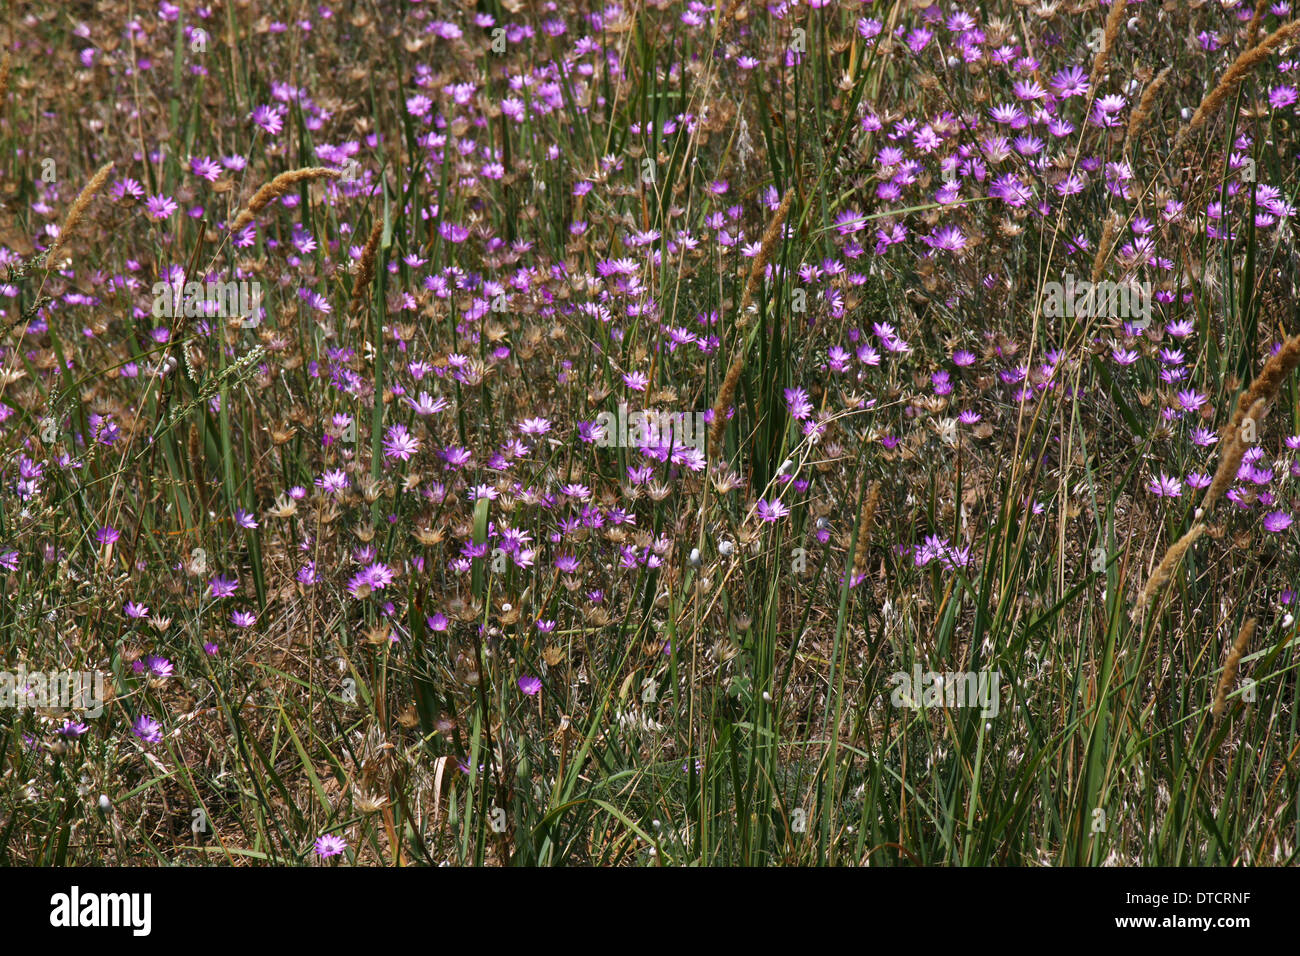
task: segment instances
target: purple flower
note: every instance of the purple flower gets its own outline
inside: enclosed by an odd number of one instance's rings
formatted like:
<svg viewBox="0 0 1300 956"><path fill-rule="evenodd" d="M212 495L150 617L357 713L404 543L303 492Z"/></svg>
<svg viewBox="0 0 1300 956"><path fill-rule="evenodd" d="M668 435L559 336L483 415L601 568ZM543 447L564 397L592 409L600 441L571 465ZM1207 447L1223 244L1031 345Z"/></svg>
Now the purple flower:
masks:
<svg viewBox="0 0 1300 956"><path fill-rule="evenodd" d="M327 858L340 855L347 849L347 842L340 837L330 834L326 834L317 838L314 843L315 852L322 858Z"/></svg>
<svg viewBox="0 0 1300 956"><path fill-rule="evenodd" d="M191 158L190 169L193 174L210 182L216 181L223 171L222 166L218 162L206 156L201 159Z"/></svg>
<svg viewBox="0 0 1300 956"><path fill-rule="evenodd" d="M162 656L151 655L145 658L145 664L153 676L161 678L170 676L174 673L174 668L171 662Z"/></svg>
<svg viewBox="0 0 1300 956"><path fill-rule="evenodd" d="M373 590L382 590L395 579L395 574L389 567L381 562L373 562L349 580L348 590L355 598L364 587Z"/></svg>
<svg viewBox="0 0 1300 956"><path fill-rule="evenodd" d="M1275 109L1281 109L1297 102L1298 96L1296 88L1292 86L1282 86L1270 89L1269 98L1270 106Z"/></svg>
<svg viewBox="0 0 1300 956"><path fill-rule="evenodd" d="M1273 533L1278 533L1284 531L1289 528L1293 521L1291 514L1281 511L1274 511L1268 513L1263 520L1263 525L1266 531Z"/></svg>
<svg viewBox="0 0 1300 956"><path fill-rule="evenodd" d="M525 675L518 679L517 684L521 692L528 696L532 696L538 693L543 685L540 678Z"/></svg>
<svg viewBox="0 0 1300 956"><path fill-rule="evenodd" d="M133 723L132 731L136 737L146 743L152 744L160 742L162 738L161 724L150 716L141 714Z"/></svg>
<svg viewBox="0 0 1300 956"><path fill-rule="evenodd" d="M800 388L789 388L784 390L784 397L787 402L791 416L797 420L803 420L809 417L813 410L809 397L806 391Z"/></svg>
<svg viewBox="0 0 1300 956"><path fill-rule="evenodd" d="M1135 351L1116 347L1112 349L1112 357L1117 364L1124 366L1131 365L1136 362L1140 355Z"/></svg>
<svg viewBox="0 0 1300 956"><path fill-rule="evenodd" d="M966 237L957 226L945 226L937 229L930 236L922 237L922 241L936 250L953 252L963 250L967 243Z"/></svg>
<svg viewBox="0 0 1300 956"><path fill-rule="evenodd" d="M273 107L266 105L260 105L253 110L249 118L256 125L272 136L278 136L283 128L284 114L288 111L282 106Z"/></svg>
<svg viewBox="0 0 1300 956"><path fill-rule="evenodd" d="M238 580L235 578L227 579L222 576L216 576L210 583L211 596L215 599L233 595L238 589Z"/></svg>
<svg viewBox="0 0 1300 956"><path fill-rule="evenodd" d="M405 462L410 460L411 456L418 451L420 444L418 439L410 435L405 425L395 424L388 428L384 445L384 453L387 458L398 458Z"/></svg>
<svg viewBox="0 0 1300 956"><path fill-rule="evenodd" d="M146 200L146 205L149 217L155 220L163 220L168 218L178 210L178 204L169 197L160 195L149 196Z"/></svg>
<svg viewBox="0 0 1300 956"><path fill-rule="evenodd" d="M1159 479L1154 479L1148 483L1147 488L1152 494L1158 497L1179 497L1181 493L1181 483L1178 479L1161 472Z"/></svg>
<svg viewBox="0 0 1300 956"><path fill-rule="evenodd" d="M1061 70L1052 77L1049 83L1057 94L1063 98L1068 98L1086 95L1089 89L1088 74L1078 66L1072 66L1064 70Z"/></svg>

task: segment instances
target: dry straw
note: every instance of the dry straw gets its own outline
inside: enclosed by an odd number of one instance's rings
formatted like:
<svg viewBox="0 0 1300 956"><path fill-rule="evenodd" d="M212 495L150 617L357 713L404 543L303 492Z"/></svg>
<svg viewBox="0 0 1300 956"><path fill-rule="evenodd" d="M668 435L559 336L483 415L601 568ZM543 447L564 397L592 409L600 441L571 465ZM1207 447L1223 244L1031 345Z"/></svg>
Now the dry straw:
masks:
<svg viewBox="0 0 1300 956"><path fill-rule="evenodd" d="M261 187L253 196L245 209L240 212L231 225L231 233L238 233L270 202L287 194L300 183L322 178L339 179L343 176L341 171L325 167L308 167L282 173Z"/></svg>
<svg viewBox="0 0 1300 956"><path fill-rule="evenodd" d="M1229 653L1224 670L1217 687L1212 710L1215 717L1221 717L1225 709L1227 695L1236 680L1241 660L1255 630L1257 619L1252 617L1244 623Z"/></svg>
<svg viewBox="0 0 1300 956"><path fill-rule="evenodd" d="M1103 272L1105 262L1114 243L1117 226L1117 216L1110 216L1104 222L1102 234L1100 238L1091 271L1091 281L1095 284L1099 281Z"/></svg>
<svg viewBox="0 0 1300 956"><path fill-rule="evenodd" d="M865 573L869 551L870 531L880 498L880 481L875 481L870 487L863 505L859 520L853 565L854 576Z"/></svg>
<svg viewBox="0 0 1300 956"><path fill-rule="evenodd" d="M1280 349L1268 359L1259 375L1239 398L1232 422L1232 426L1239 426L1246 416L1248 410L1260 399L1265 399L1271 402L1276 398L1283 383L1300 362L1300 334L1285 341Z"/></svg>
<svg viewBox="0 0 1300 956"><path fill-rule="evenodd" d="M354 287L349 309L350 314L355 314L374 276L376 255L383 227L383 219L376 219L370 232L359 261L356 281Z"/></svg>
<svg viewBox="0 0 1300 956"><path fill-rule="evenodd" d="M1242 440L1242 425L1248 417L1257 425L1261 422L1269 407L1276 399L1283 383L1300 363L1300 334L1287 339L1280 349L1268 359L1260 373L1239 397L1232 419L1222 432L1225 448L1217 470L1200 508L1200 513L1207 513L1235 478L1248 443Z"/></svg>
<svg viewBox="0 0 1300 956"><path fill-rule="evenodd" d="M1187 550L1205 530L1205 523L1196 523L1181 538L1170 547L1140 592L1131 616L1135 621L1163 588L1170 578Z"/></svg>
<svg viewBox="0 0 1300 956"><path fill-rule="evenodd" d="M77 197L62 225L58 236L44 257L46 263L53 264L59 252L80 223L88 206L103 186L115 165L112 161L101 167Z"/></svg>
<svg viewBox="0 0 1300 956"><path fill-rule="evenodd" d="M1250 72L1272 52L1284 43L1300 35L1300 20L1293 20L1267 36L1264 40L1242 52L1228 69L1218 83L1202 101L1186 125L1179 132L1175 141L1175 148L1181 145L1189 135L1205 123L1237 88Z"/></svg>
<svg viewBox="0 0 1300 956"><path fill-rule="evenodd" d="M780 236L782 227L788 215L795 189L791 186L787 190L763 236L759 252L751 265L738 314L737 325L742 326L747 322L746 311L761 280L773 250Z"/></svg>
<svg viewBox="0 0 1300 956"><path fill-rule="evenodd" d="M1155 98L1166 81L1172 67L1167 66L1146 86L1137 106L1132 115L1127 130L1126 137L1129 144L1135 143L1152 111Z"/></svg>
<svg viewBox="0 0 1300 956"><path fill-rule="evenodd" d="M1271 0L1258 0L1253 15L1248 27L1247 39L1246 46L1248 49L1256 45L1263 14Z"/></svg>
<svg viewBox="0 0 1300 956"><path fill-rule="evenodd" d="M1106 69L1115 40L1118 35L1120 27L1127 4L1127 0L1118 0L1112 4L1105 24L1103 44L1096 54L1090 75L1090 86L1095 86L1100 76Z"/></svg>
<svg viewBox="0 0 1300 956"><path fill-rule="evenodd" d="M1225 440L1225 447L1214 476L1196 513L1198 518L1209 513L1222 495L1235 479L1239 468L1250 443L1242 439L1242 424L1246 418L1250 418L1258 426L1268 411L1268 398L1262 397L1254 402L1247 413L1241 416L1241 421L1234 421L1230 426Z"/></svg>
<svg viewBox="0 0 1300 956"><path fill-rule="evenodd" d="M747 310L781 234L782 228L790 210L794 192L793 185L786 192L763 236L758 254L751 265L735 325L737 329L743 329L747 322ZM709 437L710 447L716 447L720 442L726 426L726 412L730 406L744 366L745 350L742 340L728 368L713 408L713 415Z"/></svg>
<svg viewBox="0 0 1300 956"><path fill-rule="evenodd" d="M11 65L11 56L6 52L2 63L0 61L0 114L4 111L10 79Z"/></svg>
<svg viewBox="0 0 1300 956"><path fill-rule="evenodd" d="M710 447L719 447L726 425L726 411L730 406L743 368L745 352L742 346L735 355L727 372L712 411L713 416L709 436Z"/></svg>

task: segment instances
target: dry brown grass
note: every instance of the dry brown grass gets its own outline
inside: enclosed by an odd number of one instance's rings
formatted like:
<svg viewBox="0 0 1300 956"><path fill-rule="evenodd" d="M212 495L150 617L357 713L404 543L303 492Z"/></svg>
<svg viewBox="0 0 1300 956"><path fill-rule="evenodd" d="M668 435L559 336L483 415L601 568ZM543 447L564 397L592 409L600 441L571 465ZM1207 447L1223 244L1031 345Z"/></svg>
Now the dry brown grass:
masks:
<svg viewBox="0 0 1300 956"><path fill-rule="evenodd" d="M1206 528L1205 523L1196 523L1169 548L1139 593L1131 616L1136 621L1145 609L1161 591L1172 575L1186 552L1204 532Z"/></svg>
<svg viewBox="0 0 1300 956"><path fill-rule="evenodd" d="M239 232L270 202L285 195L300 183L325 178L338 180L342 177L341 171L325 167L307 167L282 173L258 189L249 202L246 208L239 213L231 224L231 233Z"/></svg>
<svg viewBox="0 0 1300 956"><path fill-rule="evenodd" d="M383 231L383 219L377 217L370 231L358 264L357 275L349 307L349 313L355 315L374 276L374 269L378 246Z"/></svg>
<svg viewBox="0 0 1300 956"><path fill-rule="evenodd" d="M1175 142L1175 149L1182 145L1190 135L1203 125L1214 115L1224 102L1240 85L1256 66L1262 62L1277 48L1300 35L1300 20L1293 20L1267 36L1263 41L1241 53L1212 90L1203 99L1187 123L1178 133Z"/></svg>
<svg viewBox="0 0 1300 956"><path fill-rule="evenodd" d="M1221 717L1225 709L1227 696L1236 680L1240 663L1256 627L1257 619L1253 617L1244 623L1229 653L1223 673L1217 686L1212 711L1215 717Z"/></svg>

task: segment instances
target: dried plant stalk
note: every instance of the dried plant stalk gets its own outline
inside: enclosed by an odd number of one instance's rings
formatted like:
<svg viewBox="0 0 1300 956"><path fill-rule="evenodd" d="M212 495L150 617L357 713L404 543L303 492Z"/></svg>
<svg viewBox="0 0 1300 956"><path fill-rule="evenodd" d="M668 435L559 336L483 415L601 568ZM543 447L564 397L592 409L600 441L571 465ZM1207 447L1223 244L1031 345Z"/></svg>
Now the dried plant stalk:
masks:
<svg viewBox="0 0 1300 956"><path fill-rule="evenodd" d="M789 211L794 193L794 189L792 185L787 190L763 236L759 252L751 265L738 314L737 325L742 327L747 321L746 310L750 304L778 240Z"/></svg>
<svg viewBox="0 0 1300 956"><path fill-rule="evenodd" d="M1188 122L1179 132L1175 141L1175 149L1182 145L1188 136L1206 122L1235 90L1251 71L1275 49L1284 43L1300 35L1300 20L1293 20L1267 36L1264 40L1240 54L1210 93L1206 95Z"/></svg>
<svg viewBox="0 0 1300 956"><path fill-rule="evenodd" d="M1131 615L1134 620L1138 619L1143 611L1159 593L1168 581L1187 550L1205 530L1205 523L1196 523L1170 547L1140 592Z"/></svg>
<svg viewBox="0 0 1300 956"><path fill-rule="evenodd" d="M374 276L374 269L378 246L383 227L383 218L377 218L371 229L359 261L356 281L350 303L349 312L355 314Z"/></svg>
<svg viewBox="0 0 1300 956"><path fill-rule="evenodd" d="M55 261L57 254L65 245L69 236L73 233L81 221L90 203L103 186L115 164L110 161L101 167L78 195L62 225L58 236L44 257L44 261L51 264Z"/></svg>
<svg viewBox="0 0 1300 956"><path fill-rule="evenodd" d="M1105 220L1102 233L1094 259L1091 272L1091 280L1094 284L1099 281L1103 272L1105 262L1114 243L1117 226L1117 217L1111 216Z"/></svg>
<svg viewBox="0 0 1300 956"><path fill-rule="evenodd" d="M246 208L239 213L231 225L231 232L235 233L241 230L270 202L285 195L303 181L313 181L320 178L341 179L342 171L324 167L307 167L282 173L258 189L249 202Z"/></svg>
<svg viewBox="0 0 1300 956"><path fill-rule="evenodd" d="M10 55L6 53L2 62L0 62L0 113L3 113L9 86L12 61Z"/></svg>
<svg viewBox="0 0 1300 956"><path fill-rule="evenodd" d="M1137 106L1130 119L1126 134L1126 138L1129 144L1135 143L1152 111L1155 98L1166 81L1172 67L1167 66L1146 86Z"/></svg>
<svg viewBox="0 0 1300 956"><path fill-rule="evenodd" d="M1278 395L1281 385L1300 362L1300 334L1287 340L1279 351L1267 360L1260 374L1239 398L1232 422L1233 427L1239 426L1253 404L1261 398L1265 399L1271 403Z"/></svg>
<svg viewBox="0 0 1300 956"><path fill-rule="evenodd" d="M1260 26L1264 12L1271 0L1257 0L1255 9L1248 27L1246 44L1247 50L1257 44Z"/></svg>
<svg viewBox="0 0 1300 956"><path fill-rule="evenodd" d="M1227 696L1237 677L1240 661L1243 656L1256 627L1257 619L1253 617L1244 623L1229 653L1223 673L1217 686L1212 711L1215 717L1221 717L1225 709Z"/></svg>
<svg viewBox="0 0 1300 956"><path fill-rule="evenodd" d="M879 503L881 482L877 481L870 486L859 519L853 566L854 575L860 574L865 571L869 550L869 541L872 522Z"/></svg>
<svg viewBox="0 0 1300 956"><path fill-rule="evenodd" d="M1119 31L1127 4L1127 0L1116 0L1112 4L1105 25L1103 44L1095 56L1090 75L1090 86L1094 87L1107 66L1114 43Z"/></svg>
<svg viewBox="0 0 1300 956"><path fill-rule="evenodd" d="M779 238L793 200L794 187L790 186L786 191L763 236L759 251L751 266L735 324L737 329L743 329L747 321L746 311L751 301ZM731 361L714 405L709 440L711 447L720 442L726 426L726 411L730 406L744 366L745 349L742 341L738 351Z"/></svg>
<svg viewBox="0 0 1300 956"><path fill-rule="evenodd" d="M712 410L712 419L709 436L710 447L717 447L721 441L726 425L726 411L730 406L743 369L745 353L742 346L733 359L725 377Z"/></svg>

